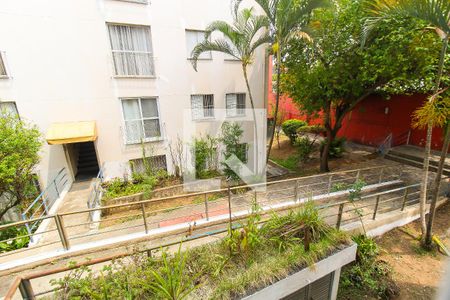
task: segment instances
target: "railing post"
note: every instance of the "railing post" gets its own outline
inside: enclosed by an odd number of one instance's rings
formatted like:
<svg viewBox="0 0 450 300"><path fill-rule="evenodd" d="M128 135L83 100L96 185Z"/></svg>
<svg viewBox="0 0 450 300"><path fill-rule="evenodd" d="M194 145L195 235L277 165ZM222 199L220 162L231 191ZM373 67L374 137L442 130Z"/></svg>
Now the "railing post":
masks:
<svg viewBox="0 0 450 300"><path fill-rule="evenodd" d="M206 220L209 221L209 213L208 204L207 195L205 192L204 196L204 200L205 210Z"/></svg>
<svg viewBox="0 0 450 300"><path fill-rule="evenodd" d="M22 278L20 283L19 288L22 298L27 300L32 299L36 299L33 291L32 286L29 279L24 279Z"/></svg>
<svg viewBox="0 0 450 300"><path fill-rule="evenodd" d="M409 130L407 136L406 145L409 145L410 138L411 132L411 130Z"/></svg>
<svg viewBox="0 0 450 300"><path fill-rule="evenodd" d="M331 192L332 184L332 179L333 175L331 175L329 176L328 187L328 194L332 193Z"/></svg>
<svg viewBox="0 0 450 300"><path fill-rule="evenodd" d="M43 194L42 199L42 200L44 208L45 213L48 215L49 211L48 213L48 206L46 202L46 198Z"/></svg>
<svg viewBox="0 0 450 300"><path fill-rule="evenodd" d="M341 224L343 211L344 209L344 204L346 203L341 203L339 206L338 218L337 220L336 227L339 231Z"/></svg>
<svg viewBox="0 0 450 300"><path fill-rule="evenodd" d="M146 216L145 207L144 203L141 203L141 209L144 223L145 233L148 234L148 227L147 220Z"/></svg>
<svg viewBox="0 0 450 300"><path fill-rule="evenodd" d="M409 191L408 192L408 188L406 188L403 196L403 200L402 204L401 211L403 211L406 205L406 203Z"/></svg>
<svg viewBox="0 0 450 300"><path fill-rule="evenodd" d="M228 201L229 217L229 224L231 230L232 222L232 218L231 201L231 190L229 186L228 187Z"/></svg>
<svg viewBox="0 0 450 300"><path fill-rule="evenodd" d="M379 205L380 196L379 194L376 198L376 202L373 215L372 219L375 220L377 213L377 212Z"/></svg>
<svg viewBox="0 0 450 300"><path fill-rule="evenodd" d="M70 249L70 245L69 241L67 237L67 233L65 229L64 224L63 218L61 215L57 214L54 217L54 218L56 225L60 238L62 244L65 250L69 250Z"/></svg>
<svg viewBox="0 0 450 300"><path fill-rule="evenodd" d="M382 181L382 179L384 171L384 167L382 167L380 172L379 179L379 183L378 181L379 185Z"/></svg>
<svg viewBox="0 0 450 300"><path fill-rule="evenodd" d="M299 200L298 193L298 180L295 180L294 195L294 202L297 202Z"/></svg>

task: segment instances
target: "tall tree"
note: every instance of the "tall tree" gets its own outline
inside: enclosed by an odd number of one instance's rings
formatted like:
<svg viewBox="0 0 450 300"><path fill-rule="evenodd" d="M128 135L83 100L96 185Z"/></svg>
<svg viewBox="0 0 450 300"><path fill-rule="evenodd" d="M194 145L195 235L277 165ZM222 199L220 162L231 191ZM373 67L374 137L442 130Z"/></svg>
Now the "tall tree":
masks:
<svg viewBox="0 0 450 300"><path fill-rule="evenodd" d="M305 28L309 22L313 10L325 6L329 2L326 0L255 0L263 10L270 22L270 34L272 38L272 51L275 56L276 66L276 98L274 110L274 120L277 120L280 98L280 84L282 67L281 66L283 58L287 53L285 48L293 38L304 37L309 38ZM269 158L275 134L275 124L272 125L270 139L267 152L267 161ZM237 0L235 5L239 6L243 0Z"/></svg>
<svg viewBox="0 0 450 300"><path fill-rule="evenodd" d="M23 203L31 197L35 196L35 189L32 183L33 175L33 170L39 160L39 151L42 144L39 131L36 127L30 125L19 119L19 117L5 111L0 111L0 201L2 202L0 206L0 219L11 209Z"/></svg>
<svg viewBox="0 0 450 300"><path fill-rule="evenodd" d="M423 21L423 28L431 26L436 30L442 41L438 67L433 94L437 95L441 88L446 53L448 46L450 31L450 0L369 0L369 12L373 15L366 21L366 32L370 32L375 27L386 20L396 18L415 18ZM420 196L420 209L422 238L422 242L429 245L431 244L431 230L433 218L430 218L428 226L430 231L425 242L427 228L425 217L425 208L427 197L427 191L430 153L431 149L432 130L434 121L432 119L428 119L424 162ZM442 174L438 172L434 188L438 190ZM437 200L437 191L435 198L433 195L432 204L432 216L434 216L435 205ZM442 150L441 154L444 158L448 149L448 143L447 147ZM437 97L431 96L429 102L435 101ZM448 141L450 132L446 129L446 138Z"/></svg>
<svg viewBox="0 0 450 300"><path fill-rule="evenodd" d="M260 46L270 42L270 37L267 31L269 25L269 21L267 17L260 15L255 15L252 8L247 8L240 10L236 6L234 12L234 20L232 25L224 21L216 21L211 23L206 29L205 40L197 45L192 52L192 65L197 72L197 63L199 58L202 53L212 51L221 52L229 55L241 61L242 69L251 105L254 122L255 146L255 151L258 158L258 141L257 128L258 130L254 101L248 78L248 66L252 64L254 60L255 52ZM225 38L218 38L210 41L211 34L216 31L222 33ZM258 175L257 162L254 169Z"/></svg>
<svg viewBox="0 0 450 300"><path fill-rule="evenodd" d="M301 108L311 114L322 113L327 137L321 157L321 171L328 171L329 148L341 127L345 116L366 98L375 93L386 95L428 91L432 83L429 74L429 65L434 63L433 55L439 51L439 46L433 34L429 32L418 32L423 23L406 20L391 20L379 25L362 48L361 38L364 21L364 7L360 0L337 0L334 9L323 9L316 12L310 23L312 40L298 39L292 41L287 49L289 54L284 63L287 71L283 78L282 90L290 95Z"/></svg>

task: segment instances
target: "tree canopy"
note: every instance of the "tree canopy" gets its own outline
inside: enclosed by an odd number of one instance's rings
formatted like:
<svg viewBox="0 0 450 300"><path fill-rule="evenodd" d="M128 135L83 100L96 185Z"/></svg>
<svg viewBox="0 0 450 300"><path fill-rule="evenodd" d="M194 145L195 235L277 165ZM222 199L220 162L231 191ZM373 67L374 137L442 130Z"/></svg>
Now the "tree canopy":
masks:
<svg viewBox="0 0 450 300"><path fill-rule="evenodd" d="M42 144L41 136L39 131L36 127L21 120L15 115L0 111L0 199L1 203L0 208L0 219L10 209L22 203L29 198L35 195L34 185L32 184L33 174L33 169L39 161L39 151Z"/></svg>
<svg viewBox="0 0 450 300"><path fill-rule="evenodd" d="M433 89L441 43L433 30L423 29L423 22L413 19L392 19L380 21L377 27L373 29L367 39L363 42L363 33L365 18L363 2L358 0L338 0L332 9L316 10L309 25L309 34L313 39L295 39L289 43L284 64L285 71L281 88L283 92L289 94L301 109L311 114L324 113L324 125L327 130L328 141L333 140L340 128L344 117L359 103L370 95L376 93L388 96L392 94L427 93ZM321 171L328 171L328 151L326 148L321 161ZM444 80L449 83L448 75Z"/></svg>

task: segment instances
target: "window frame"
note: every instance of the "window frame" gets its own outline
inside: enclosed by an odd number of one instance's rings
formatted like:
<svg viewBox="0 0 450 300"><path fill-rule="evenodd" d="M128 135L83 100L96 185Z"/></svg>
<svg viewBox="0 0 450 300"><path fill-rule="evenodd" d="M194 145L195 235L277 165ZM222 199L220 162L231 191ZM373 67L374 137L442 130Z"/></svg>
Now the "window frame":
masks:
<svg viewBox="0 0 450 300"><path fill-rule="evenodd" d="M14 105L15 111L16 116L20 119L20 115L17 107L17 103L14 101L0 101L0 111L2 110L1 105L7 103L12 103Z"/></svg>
<svg viewBox="0 0 450 300"><path fill-rule="evenodd" d="M185 31L185 39L186 49L187 47L187 33L189 32L202 33L204 34L206 31L207 30L202 30L186 28ZM208 51L207 53L209 53L209 57L208 58L204 58L200 57L197 59L200 60L208 61L213 59L212 55L212 51ZM192 52L191 50L191 52L187 58L187 60L193 60L193 58L189 56ZM208 40L210 41L211 39L211 35Z"/></svg>
<svg viewBox="0 0 450 300"><path fill-rule="evenodd" d="M112 22L106 22L107 33L109 41L111 53L111 57L113 68L113 78L143 78L152 79L156 78L155 56L154 54L152 34L151 25L145 24L122 23ZM110 29L110 26L116 26L139 27L148 28L148 36L150 43L151 52L145 51L118 50L114 50L113 48ZM153 70L153 74L149 75L148 74L144 75L130 75L118 74L116 64L114 58L114 53L127 53L148 54L151 59L151 69ZM130 2L127 0L118 0L121 1L125 1Z"/></svg>
<svg viewBox="0 0 450 300"><path fill-rule="evenodd" d="M2 65L5 72L5 74L0 74L0 79L6 79L10 78L9 71L6 62L5 57L5 53L4 51L0 51L0 64Z"/></svg>
<svg viewBox="0 0 450 300"><path fill-rule="evenodd" d="M159 102L159 98L154 96L143 96L139 97L124 97L120 98L120 103L122 114L124 133L123 131L124 143L127 145L131 145L138 144L142 142L146 143L160 141L164 140L164 136L163 131L161 124L161 116ZM141 121L142 130L144 137L139 141L128 141L127 136L127 128L126 124L131 121ZM134 119L126 120L124 111L123 106L123 101L129 101L132 100L138 100L138 104L139 112L141 119ZM151 99L156 101L157 113L158 111L158 117L143 117L141 99ZM158 120L158 124L160 133L160 136L152 137L145 137L145 128L144 121L147 120Z"/></svg>
<svg viewBox="0 0 450 300"><path fill-rule="evenodd" d="M246 115L246 107L247 95L246 93L242 93L236 92L234 93L226 93L225 96L225 100L226 116L227 118L240 117L245 117ZM230 95L235 95L236 102L235 113L236 114L231 114L231 108L229 108L227 96L229 96ZM238 105L238 95L244 95L244 101L243 103L244 107L243 108L239 108ZM240 114L238 113L239 109L242 109L243 112Z"/></svg>
<svg viewBox="0 0 450 300"><path fill-rule="evenodd" d="M215 119L215 115L214 111L215 107L214 94L192 94L190 95L191 109L191 116L193 121L195 121L210 120ZM201 117L197 117L194 115L193 102L193 96L202 96L202 115ZM210 107L205 109L205 97L207 96L211 96L212 104L212 108ZM212 116L205 116L205 111L207 110L210 109L212 113Z"/></svg>

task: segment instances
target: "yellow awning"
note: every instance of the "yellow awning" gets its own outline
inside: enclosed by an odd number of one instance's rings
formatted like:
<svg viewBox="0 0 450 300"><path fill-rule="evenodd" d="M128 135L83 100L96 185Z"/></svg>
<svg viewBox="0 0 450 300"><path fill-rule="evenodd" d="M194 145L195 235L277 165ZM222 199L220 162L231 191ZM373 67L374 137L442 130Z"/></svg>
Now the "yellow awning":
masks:
<svg viewBox="0 0 450 300"><path fill-rule="evenodd" d="M97 138L96 125L95 121L85 121L81 122L77 122L57 123L52 123L47 132L47 137L46 137L48 144L52 145L83 142L93 141Z"/></svg>

